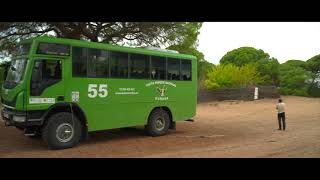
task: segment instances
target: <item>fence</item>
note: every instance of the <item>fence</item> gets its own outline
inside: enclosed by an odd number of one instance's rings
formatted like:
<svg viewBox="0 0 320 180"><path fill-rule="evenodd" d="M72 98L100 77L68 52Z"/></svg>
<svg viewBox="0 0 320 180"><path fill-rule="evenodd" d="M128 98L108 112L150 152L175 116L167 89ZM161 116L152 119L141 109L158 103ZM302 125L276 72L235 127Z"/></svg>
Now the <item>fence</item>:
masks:
<svg viewBox="0 0 320 180"><path fill-rule="evenodd" d="M254 97L255 87L250 87L246 88L228 88L222 89L210 90L200 89L198 93L198 102L218 101L227 100L242 100L247 101L254 100ZM273 86L258 86L258 99L269 98L279 98L280 96L277 87Z"/></svg>

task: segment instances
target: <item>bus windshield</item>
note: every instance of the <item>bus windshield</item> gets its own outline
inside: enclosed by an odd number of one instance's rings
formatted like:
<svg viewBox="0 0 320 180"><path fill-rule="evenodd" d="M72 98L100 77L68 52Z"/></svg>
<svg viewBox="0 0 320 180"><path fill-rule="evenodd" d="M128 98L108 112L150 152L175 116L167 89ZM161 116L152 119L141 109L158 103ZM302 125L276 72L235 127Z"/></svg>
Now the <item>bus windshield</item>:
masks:
<svg viewBox="0 0 320 180"><path fill-rule="evenodd" d="M22 81L22 78L26 67L27 61L27 59L14 59L16 60L12 60L10 67L9 67L7 76L5 82L6 85L9 89L10 87L12 88Z"/></svg>

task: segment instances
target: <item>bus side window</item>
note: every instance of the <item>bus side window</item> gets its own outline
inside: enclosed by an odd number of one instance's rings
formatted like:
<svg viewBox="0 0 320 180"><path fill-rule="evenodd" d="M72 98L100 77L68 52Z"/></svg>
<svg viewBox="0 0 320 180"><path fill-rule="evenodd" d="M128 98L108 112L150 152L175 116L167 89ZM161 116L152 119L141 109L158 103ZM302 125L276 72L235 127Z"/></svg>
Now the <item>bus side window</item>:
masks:
<svg viewBox="0 0 320 180"><path fill-rule="evenodd" d="M108 51L106 51L98 49L88 49L88 77L94 77L99 78L108 77Z"/></svg>
<svg viewBox="0 0 320 180"><path fill-rule="evenodd" d="M150 59L149 61L149 56L136 54L131 54L130 59L130 78L137 79L149 79L150 74L149 65Z"/></svg>
<svg viewBox="0 0 320 180"><path fill-rule="evenodd" d="M87 62L88 50L87 48L73 47L72 50L72 73L73 77L86 77L87 75Z"/></svg>
<svg viewBox="0 0 320 180"><path fill-rule="evenodd" d="M109 60L110 68L110 77L115 78L128 78L128 53L114 52L110 52Z"/></svg>
<svg viewBox="0 0 320 180"><path fill-rule="evenodd" d="M181 72L182 80L188 81L191 80L192 75L190 74L192 74L191 70L192 72L191 64L191 60L181 60Z"/></svg>
<svg viewBox="0 0 320 180"><path fill-rule="evenodd" d="M167 69L168 73L168 80L180 80L180 60L178 59L172 58L168 58L167 62L168 66L167 64L168 71Z"/></svg>
<svg viewBox="0 0 320 180"><path fill-rule="evenodd" d="M163 57L152 56L151 59L151 79L164 80L166 79L166 59L167 58Z"/></svg>

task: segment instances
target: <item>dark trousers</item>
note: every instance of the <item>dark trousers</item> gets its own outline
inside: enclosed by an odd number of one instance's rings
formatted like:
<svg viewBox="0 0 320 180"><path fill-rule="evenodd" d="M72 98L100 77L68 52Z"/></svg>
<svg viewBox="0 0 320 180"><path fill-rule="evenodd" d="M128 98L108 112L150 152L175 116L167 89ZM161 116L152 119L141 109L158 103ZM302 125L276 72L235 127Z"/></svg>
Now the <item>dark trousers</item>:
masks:
<svg viewBox="0 0 320 180"><path fill-rule="evenodd" d="M285 120L285 112L281 113L278 113L278 117L279 129L281 129L285 130L285 125L286 127ZM282 123L282 127L281 125Z"/></svg>

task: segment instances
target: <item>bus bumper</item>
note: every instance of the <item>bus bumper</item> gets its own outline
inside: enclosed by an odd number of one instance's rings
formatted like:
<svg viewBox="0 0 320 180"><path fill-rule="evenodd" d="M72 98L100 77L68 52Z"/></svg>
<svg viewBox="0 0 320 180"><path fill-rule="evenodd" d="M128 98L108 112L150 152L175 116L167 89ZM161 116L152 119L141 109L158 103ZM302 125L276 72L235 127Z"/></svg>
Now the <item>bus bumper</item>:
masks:
<svg viewBox="0 0 320 180"><path fill-rule="evenodd" d="M28 119L28 113L25 111L16 111L6 108L2 108L1 111L1 115L2 119L5 123L6 126L15 126L22 127L22 128L34 126L38 126L42 125L42 119Z"/></svg>

